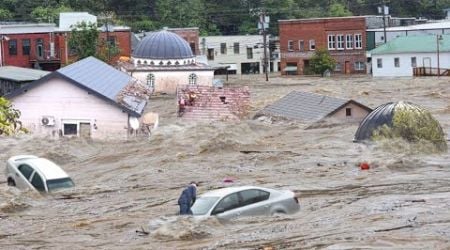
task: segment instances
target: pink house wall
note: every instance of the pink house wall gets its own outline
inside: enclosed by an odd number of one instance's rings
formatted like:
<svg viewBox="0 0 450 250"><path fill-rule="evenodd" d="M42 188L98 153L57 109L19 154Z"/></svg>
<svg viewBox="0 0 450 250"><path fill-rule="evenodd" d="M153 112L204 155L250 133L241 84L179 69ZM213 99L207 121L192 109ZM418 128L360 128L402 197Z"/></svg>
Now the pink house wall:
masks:
<svg viewBox="0 0 450 250"><path fill-rule="evenodd" d="M24 126L35 134L46 135L58 135L62 129L62 125L63 121L74 122L87 122L91 124L91 137L99 139L116 138L126 138L127 134L128 120L128 114L124 112L118 107L78 87L71 83L59 78L54 78L12 99L13 106L21 111L21 120ZM41 125L42 116L53 116L55 119L55 126L47 126Z"/></svg>
<svg viewBox="0 0 450 250"><path fill-rule="evenodd" d="M355 122L359 122L363 120L368 114L369 112L359 106L352 103L350 103L340 109L329 118L333 119L337 119L342 121ZM346 108L351 108L351 116L346 116Z"/></svg>

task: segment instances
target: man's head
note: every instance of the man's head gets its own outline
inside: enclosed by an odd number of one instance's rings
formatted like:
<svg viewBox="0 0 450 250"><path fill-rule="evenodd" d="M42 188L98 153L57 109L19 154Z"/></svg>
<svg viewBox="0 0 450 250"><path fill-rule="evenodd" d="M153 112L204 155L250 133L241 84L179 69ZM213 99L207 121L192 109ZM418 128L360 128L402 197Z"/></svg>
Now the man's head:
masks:
<svg viewBox="0 0 450 250"><path fill-rule="evenodd" d="M196 187L200 186L199 185L199 183L194 181L193 181L189 184L192 185Z"/></svg>

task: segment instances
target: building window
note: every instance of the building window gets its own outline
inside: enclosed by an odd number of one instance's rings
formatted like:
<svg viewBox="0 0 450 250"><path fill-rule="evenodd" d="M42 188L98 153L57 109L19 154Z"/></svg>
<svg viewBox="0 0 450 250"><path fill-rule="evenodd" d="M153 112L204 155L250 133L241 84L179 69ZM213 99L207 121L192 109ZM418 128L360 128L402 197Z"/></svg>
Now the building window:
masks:
<svg viewBox="0 0 450 250"><path fill-rule="evenodd" d="M378 58L377 61L377 68L382 68L383 67L382 63L382 59L380 58Z"/></svg>
<svg viewBox="0 0 450 250"><path fill-rule="evenodd" d="M107 43L109 47L115 47L116 45L116 37L114 36L108 36L107 39Z"/></svg>
<svg viewBox="0 0 450 250"><path fill-rule="evenodd" d="M196 55L196 44L195 43L191 43L189 44L193 54Z"/></svg>
<svg viewBox="0 0 450 250"><path fill-rule="evenodd" d="M43 39L40 38L36 40L36 56L39 58L43 58L44 56L44 50Z"/></svg>
<svg viewBox="0 0 450 250"><path fill-rule="evenodd" d="M336 41L334 40L337 38L333 35L328 35L328 49L331 50L337 49L336 48Z"/></svg>
<svg viewBox="0 0 450 250"><path fill-rule="evenodd" d="M75 123L64 123L63 126L63 134L64 136L71 135L77 135L78 125Z"/></svg>
<svg viewBox="0 0 450 250"><path fill-rule="evenodd" d="M301 40L299 42L299 51L304 51L304 42L305 41Z"/></svg>
<svg viewBox="0 0 450 250"><path fill-rule="evenodd" d="M23 39L22 42L22 54L25 55L30 55L30 51L31 43L30 39Z"/></svg>
<svg viewBox="0 0 450 250"><path fill-rule="evenodd" d="M17 40L10 40L8 41L9 55L17 55Z"/></svg>
<svg viewBox="0 0 450 250"><path fill-rule="evenodd" d="M342 70L342 64L340 63L336 63L334 71L339 72L343 71Z"/></svg>
<svg viewBox="0 0 450 250"><path fill-rule="evenodd" d="M221 54L227 54L227 50L226 43L222 43L221 42L220 47Z"/></svg>
<svg viewBox="0 0 450 250"><path fill-rule="evenodd" d="M394 66L396 67L400 67L400 59L398 58L394 58Z"/></svg>
<svg viewBox="0 0 450 250"><path fill-rule="evenodd" d="M360 71L364 70L365 67L364 62L355 62L354 67L356 71Z"/></svg>
<svg viewBox="0 0 450 250"><path fill-rule="evenodd" d="M240 52L239 47L239 43L234 43L233 47L234 49L234 54L239 54Z"/></svg>
<svg viewBox="0 0 450 250"><path fill-rule="evenodd" d="M411 57L411 67L413 67L413 68L417 67L417 61L416 57Z"/></svg>
<svg viewBox="0 0 450 250"><path fill-rule="evenodd" d="M338 35L336 36L337 38L337 49L339 50L343 50L344 48L344 35Z"/></svg>
<svg viewBox="0 0 450 250"><path fill-rule="evenodd" d="M293 51L294 49L294 42L292 40L288 40L288 51Z"/></svg>
<svg viewBox="0 0 450 250"><path fill-rule="evenodd" d="M350 108L346 108L346 116L348 117L352 116L352 109Z"/></svg>
<svg viewBox="0 0 450 250"><path fill-rule="evenodd" d="M147 75L147 86L150 88L154 88L155 86L155 75L150 73L150 74Z"/></svg>
<svg viewBox="0 0 450 250"><path fill-rule="evenodd" d="M315 50L316 46L315 44L315 40L309 40L309 46L310 50Z"/></svg>
<svg viewBox="0 0 450 250"><path fill-rule="evenodd" d="M353 35L349 34L347 34L346 37L346 49L353 49Z"/></svg>
<svg viewBox="0 0 450 250"><path fill-rule="evenodd" d="M362 35L360 34L356 34L355 37L355 48L358 49L362 49Z"/></svg>
<svg viewBox="0 0 450 250"><path fill-rule="evenodd" d="M207 60L214 60L214 49L212 48L210 49L208 49L207 52Z"/></svg>
<svg viewBox="0 0 450 250"><path fill-rule="evenodd" d="M189 85L196 85L197 83L197 75L193 73L189 75Z"/></svg>
<svg viewBox="0 0 450 250"><path fill-rule="evenodd" d="M247 48L247 59L253 59L253 49L251 48Z"/></svg>

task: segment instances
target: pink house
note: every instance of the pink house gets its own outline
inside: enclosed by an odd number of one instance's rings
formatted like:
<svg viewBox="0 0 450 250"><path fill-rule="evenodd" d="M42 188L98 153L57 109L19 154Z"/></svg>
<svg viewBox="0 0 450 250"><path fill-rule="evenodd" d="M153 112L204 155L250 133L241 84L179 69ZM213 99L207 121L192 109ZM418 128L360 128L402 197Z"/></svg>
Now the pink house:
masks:
<svg viewBox="0 0 450 250"><path fill-rule="evenodd" d="M35 134L59 136L77 136L101 139L116 138L126 138L135 127L147 103L145 88L137 80L126 74L93 57L89 57L51 73L42 78L27 85L5 96L11 101L15 108L21 111L21 120L24 126Z"/></svg>

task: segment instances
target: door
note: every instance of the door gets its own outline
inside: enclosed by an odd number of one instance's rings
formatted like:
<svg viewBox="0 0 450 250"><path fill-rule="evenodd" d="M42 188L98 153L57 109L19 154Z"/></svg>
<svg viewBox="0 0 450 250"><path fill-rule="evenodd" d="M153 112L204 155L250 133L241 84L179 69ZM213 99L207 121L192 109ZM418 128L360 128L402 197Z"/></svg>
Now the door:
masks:
<svg viewBox="0 0 450 250"><path fill-rule="evenodd" d="M236 217L240 215L240 213L236 211L239 206L239 198L237 193L233 193L223 198L216 206L212 212L211 215L216 215L221 218L226 219L230 219Z"/></svg>
<svg viewBox="0 0 450 250"><path fill-rule="evenodd" d="M349 61L345 61L345 74L350 74L351 73L350 62Z"/></svg>
<svg viewBox="0 0 450 250"><path fill-rule="evenodd" d="M86 138L91 138L91 124L89 123L80 123L79 132L80 137L83 138L88 139Z"/></svg>
<svg viewBox="0 0 450 250"><path fill-rule="evenodd" d="M239 210L241 215L249 216L270 215L270 203L265 201L269 200L270 193L262 190L254 189L250 189L239 192L241 202Z"/></svg>
<svg viewBox="0 0 450 250"><path fill-rule="evenodd" d="M31 176L34 171L34 169L28 165L24 164L18 166L19 173L15 173L14 179L17 187L21 189L27 189L31 188L29 181L29 180Z"/></svg>

